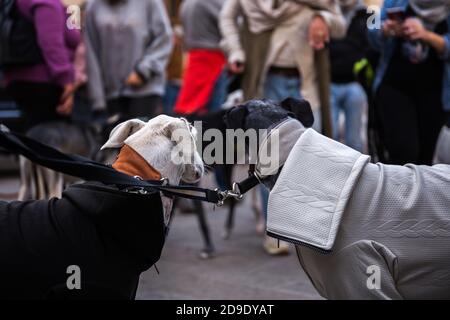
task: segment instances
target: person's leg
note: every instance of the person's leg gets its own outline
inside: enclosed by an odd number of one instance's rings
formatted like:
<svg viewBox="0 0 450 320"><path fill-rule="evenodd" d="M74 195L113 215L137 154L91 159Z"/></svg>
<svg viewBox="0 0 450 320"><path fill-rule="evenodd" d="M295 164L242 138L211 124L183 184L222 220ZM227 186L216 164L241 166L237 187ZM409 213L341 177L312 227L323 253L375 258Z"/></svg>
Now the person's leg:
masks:
<svg viewBox="0 0 450 320"><path fill-rule="evenodd" d="M215 110L220 110L220 109L226 100L227 95L227 91L229 80L227 73L228 72L224 70L216 81L213 91L209 100L207 104L207 108L208 112L217 111Z"/></svg>
<svg viewBox="0 0 450 320"><path fill-rule="evenodd" d="M264 186L262 184L260 187L260 191L262 207L263 210L264 220L267 221L267 210L269 194L269 190Z"/></svg>
<svg viewBox="0 0 450 320"><path fill-rule="evenodd" d="M161 114L163 109L162 104L162 97L158 95L148 95L150 96L137 97L129 98L129 112L128 116L131 118L142 118L151 119Z"/></svg>
<svg viewBox="0 0 450 320"><path fill-rule="evenodd" d="M386 85L382 85L379 90L377 98L377 110L379 114L381 139L389 154L389 163L393 164L402 165L409 163L418 163L419 157L418 113L414 99L405 93Z"/></svg>
<svg viewBox="0 0 450 320"><path fill-rule="evenodd" d="M219 77L216 81L213 91L209 100L206 107L208 112L213 112L221 109L226 100L229 81L229 77L226 70L223 70ZM214 170L215 179L219 187L225 186L225 180L224 171L221 165L219 169Z"/></svg>
<svg viewBox="0 0 450 320"><path fill-rule="evenodd" d="M419 144L420 142L419 151L419 164L427 165L431 165L433 158L437 142L441 129L445 122L445 113L442 106L442 95L440 89L432 92L421 92L420 97L418 94L417 98L419 101Z"/></svg>
<svg viewBox="0 0 450 320"><path fill-rule="evenodd" d="M89 125L92 121L93 118L91 105L87 95L87 91L85 87L77 90L74 95L74 104L72 113L71 118L73 123L79 125Z"/></svg>
<svg viewBox="0 0 450 320"><path fill-rule="evenodd" d="M318 109L313 109L314 123L312 127L314 130L320 133L322 132L322 114L320 108L316 108Z"/></svg>
<svg viewBox="0 0 450 320"><path fill-rule="evenodd" d="M362 87L357 83L356 82L346 85L344 105L345 115L345 143L350 147L358 151L363 152L362 127L363 115L367 106L367 98L365 93Z"/></svg>
<svg viewBox="0 0 450 320"><path fill-rule="evenodd" d="M26 115L26 127L30 128L40 123L57 120L62 120L63 118L57 114L56 109L59 103L62 92L62 88L53 84L22 82L10 83L7 90L14 100Z"/></svg>
<svg viewBox="0 0 450 320"><path fill-rule="evenodd" d="M441 132L436 145L435 155L433 161L434 164L450 164L450 147L449 149L450 143L450 112L447 111L445 124Z"/></svg>
<svg viewBox="0 0 450 320"><path fill-rule="evenodd" d="M173 109L177 100L180 89L180 85L178 82L172 81L168 81L166 85L165 96L164 94L163 101L163 110L165 114L169 115L173 114Z"/></svg>
<svg viewBox="0 0 450 320"><path fill-rule="evenodd" d="M299 78L285 77L286 76L271 74L269 73L266 78L264 86L264 98L272 100L278 102L283 100L289 97L301 99L300 88L301 83Z"/></svg>
<svg viewBox="0 0 450 320"><path fill-rule="evenodd" d="M286 90L283 94L283 98L279 99L281 100L285 100L284 99L289 97L297 99L302 99L300 90L301 84L300 78L294 77L290 78L288 78L284 81L286 81Z"/></svg>
<svg viewBox="0 0 450 320"><path fill-rule="evenodd" d="M266 78L265 80L263 92L264 98L269 99L274 101L278 101L282 100L286 90L285 82L285 78L281 76L269 73Z"/></svg>
<svg viewBox="0 0 450 320"><path fill-rule="evenodd" d="M332 84L330 89L331 91L330 101L331 109L332 123L333 135L333 139L337 141L340 141L339 126L339 118L341 110L340 101L341 85L337 84Z"/></svg>
<svg viewBox="0 0 450 320"><path fill-rule="evenodd" d="M117 98L109 99L107 102L107 112L109 116L112 116L116 114L122 114L127 112L126 98L119 97Z"/></svg>

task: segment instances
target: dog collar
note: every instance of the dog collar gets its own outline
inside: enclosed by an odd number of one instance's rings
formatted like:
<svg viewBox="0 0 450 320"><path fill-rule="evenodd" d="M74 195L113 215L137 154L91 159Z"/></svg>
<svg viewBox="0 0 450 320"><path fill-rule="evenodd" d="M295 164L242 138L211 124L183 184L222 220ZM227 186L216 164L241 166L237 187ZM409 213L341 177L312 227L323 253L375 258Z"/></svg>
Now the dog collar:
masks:
<svg viewBox="0 0 450 320"><path fill-rule="evenodd" d="M257 162L255 168L255 174L259 179L263 179L268 176L276 174L279 170L279 168L283 166L292 148L305 130L304 126L297 120L290 117L268 129L267 135L264 136L259 146ZM264 160L269 160L267 164Z"/></svg>
<svg viewBox="0 0 450 320"><path fill-rule="evenodd" d="M132 148L126 144L121 148L119 155L116 160L112 165L115 170L119 171L128 175L138 177L143 180L161 180L161 174L154 168L138 153Z"/></svg>

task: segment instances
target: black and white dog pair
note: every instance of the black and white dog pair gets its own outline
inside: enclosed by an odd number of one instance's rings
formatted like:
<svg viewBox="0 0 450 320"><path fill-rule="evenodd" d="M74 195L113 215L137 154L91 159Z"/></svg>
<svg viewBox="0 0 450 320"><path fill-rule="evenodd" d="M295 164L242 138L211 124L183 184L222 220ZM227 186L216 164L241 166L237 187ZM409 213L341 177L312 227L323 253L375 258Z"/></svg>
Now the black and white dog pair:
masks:
<svg viewBox="0 0 450 320"><path fill-rule="evenodd" d="M61 199L7 202L0 202L0 297L9 299L28 298L40 299L48 297L103 298L134 298L140 273L152 266L159 258L164 232L164 211L166 220L171 206L171 199L165 198L161 199L158 193L148 197L123 192L108 186L87 183L72 186L63 192ZM104 148L119 148L121 152L115 163L117 170L145 178L168 177L172 184L177 184L182 180L191 183L199 179L203 173L203 165L199 156L195 151L196 130L185 120L160 115L146 123L138 120L132 120L122 123L113 130ZM170 159L174 145L170 135L176 130L183 130L191 139L180 149L186 157L187 163L171 164ZM80 291L70 291L67 286L68 270L76 270L81 270Z"/></svg>
<svg viewBox="0 0 450 320"><path fill-rule="evenodd" d="M281 128L285 123L300 120L296 127L298 138L291 145L283 166L276 174L260 177L263 183L272 190L269 200L268 228L275 236L295 242L301 264L320 294L327 298L346 299L376 298L381 299L424 298L450 298L448 287L450 280L448 271L450 223L448 212L450 205L450 166L440 165L432 167L370 165L368 157L306 128L314 122L308 102L289 99L279 103L266 100L255 100L234 108L227 113L225 121L228 128L255 129ZM154 223L148 214L139 214L138 207L132 208L127 194L99 186L80 191L68 190L61 200L7 203L0 203L0 229L1 283L12 285L0 295L14 297L43 297L51 288L65 282L67 278L66 268L76 261L96 287L107 284L109 292L117 292L118 296L132 298L140 273L154 263L154 240L146 233ZM143 164L155 156L150 150L155 132L171 146L170 129L183 128L195 137L193 130L185 121L162 117L149 124L130 122L121 126L112 137L110 146L131 145L139 154L127 153L133 158L128 167L136 169L136 164ZM195 165L177 171L189 181L197 176L200 167ZM139 203L150 211L156 203ZM108 266L113 267L109 273L101 273ZM162 175L167 168L156 168ZM149 125L157 126L150 131Z"/></svg>

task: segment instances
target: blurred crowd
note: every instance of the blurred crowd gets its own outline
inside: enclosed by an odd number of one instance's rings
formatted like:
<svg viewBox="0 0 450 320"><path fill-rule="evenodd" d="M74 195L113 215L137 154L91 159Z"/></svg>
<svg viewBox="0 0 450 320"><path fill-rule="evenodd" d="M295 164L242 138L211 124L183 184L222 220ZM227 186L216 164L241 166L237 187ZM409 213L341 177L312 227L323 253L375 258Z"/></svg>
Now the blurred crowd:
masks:
<svg viewBox="0 0 450 320"><path fill-rule="evenodd" d="M26 115L26 129L46 121L61 120L84 124L106 122L112 118L123 120L139 117L148 119L162 113L173 115L200 114L215 112L230 103L255 98L264 98L279 101L287 97L307 99L312 105L316 120L314 128L362 152L368 152L377 160L393 164L432 164L435 145L442 126L450 123L450 0L387 0L383 1L339 0L91 0L14 0L17 13L33 24L40 50L39 60L32 64L2 66L7 92ZM69 28L66 6L77 5L81 7L80 28ZM380 6L380 17L366 6L374 4ZM380 24L369 24L379 18Z"/></svg>
<svg viewBox="0 0 450 320"><path fill-rule="evenodd" d="M401 164L408 163L431 164L437 135L446 118L445 111L450 109L449 58L449 1L398 0L384 1L340 0L333 1L311 0L213 0L209 1L191 0L90 0L13 0L17 12L34 25L40 50L40 62L29 65L2 66L8 93L26 114L27 128L42 122L71 117L76 122L103 121L109 117L119 115L121 119L138 117L151 118L161 113L181 115L212 112L221 109L230 95L235 101L257 98L281 100L287 97L305 98L312 104L316 117L315 128L359 151L369 152L378 159L390 163ZM77 28L68 28L71 17L65 7L74 5L81 7ZM369 27L369 21L376 12L366 9L371 4L381 5L381 24Z"/></svg>

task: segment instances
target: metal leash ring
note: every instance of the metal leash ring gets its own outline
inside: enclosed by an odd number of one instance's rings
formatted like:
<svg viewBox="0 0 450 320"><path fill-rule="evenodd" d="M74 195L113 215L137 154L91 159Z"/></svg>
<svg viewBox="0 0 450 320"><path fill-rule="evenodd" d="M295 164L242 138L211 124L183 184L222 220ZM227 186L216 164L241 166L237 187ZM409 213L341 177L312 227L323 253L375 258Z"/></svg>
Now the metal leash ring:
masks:
<svg viewBox="0 0 450 320"><path fill-rule="evenodd" d="M220 199L217 203L216 205L219 207L223 206L226 199L232 198L239 201L240 200L243 198L243 194L240 193L237 183L233 183L232 190L228 190L222 191L217 188L213 191L216 191L220 197Z"/></svg>

